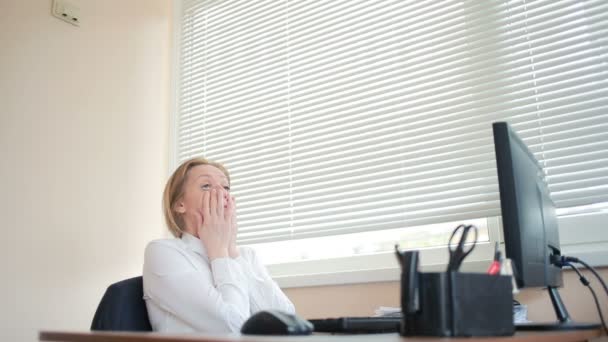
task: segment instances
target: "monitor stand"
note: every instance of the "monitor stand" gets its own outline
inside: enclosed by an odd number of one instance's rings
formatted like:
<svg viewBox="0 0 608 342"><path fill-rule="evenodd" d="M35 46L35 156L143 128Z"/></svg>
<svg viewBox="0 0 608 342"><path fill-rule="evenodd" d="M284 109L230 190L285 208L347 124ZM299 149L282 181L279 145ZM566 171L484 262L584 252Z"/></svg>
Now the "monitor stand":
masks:
<svg viewBox="0 0 608 342"><path fill-rule="evenodd" d="M520 323L516 324L516 330L521 331L544 331L567 330L576 330L597 329L601 328L599 324L591 323L580 323L572 321L560 296L556 287L547 287L558 321L559 322L551 323Z"/></svg>

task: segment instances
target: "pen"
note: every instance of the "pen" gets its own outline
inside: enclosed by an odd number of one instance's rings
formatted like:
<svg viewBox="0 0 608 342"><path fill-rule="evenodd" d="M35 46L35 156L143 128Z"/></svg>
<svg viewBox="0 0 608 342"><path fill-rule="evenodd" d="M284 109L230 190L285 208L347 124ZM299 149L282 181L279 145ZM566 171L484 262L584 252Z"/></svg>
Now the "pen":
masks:
<svg viewBox="0 0 608 342"><path fill-rule="evenodd" d="M494 259L491 264L487 271L488 274L493 275L497 275L500 273L501 265L501 253L498 247L498 242L495 243L495 248Z"/></svg>

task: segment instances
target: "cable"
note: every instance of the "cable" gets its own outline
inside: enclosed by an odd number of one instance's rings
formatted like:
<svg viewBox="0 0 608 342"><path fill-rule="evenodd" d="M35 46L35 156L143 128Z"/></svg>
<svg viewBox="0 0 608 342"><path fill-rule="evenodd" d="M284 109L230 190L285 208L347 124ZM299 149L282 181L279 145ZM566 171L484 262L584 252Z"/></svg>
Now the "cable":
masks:
<svg viewBox="0 0 608 342"><path fill-rule="evenodd" d="M608 334L608 327L605 321L602 313L600 304L596 294L594 290L590 285L590 283L587 278L583 276L579 269L574 265L573 264L568 262L569 263L564 263L564 266L568 266L572 268L577 274L579 277L580 282L589 289L592 295L595 302L602 325L603 328L606 334Z"/></svg>
<svg viewBox="0 0 608 342"><path fill-rule="evenodd" d="M578 259L579 260L575 261L581 264L587 269L594 274L595 277L599 280L603 287L607 295L608 295L608 287L604 281L595 269L582 260Z"/></svg>
<svg viewBox="0 0 608 342"><path fill-rule="evenodd" d="M581 264L587 269L598 279L607 295L608 295L608 287L604 281L594 268L585 262L575 257L565 256L552 256L551 261L556 265L561 267L566 266L572 266L569 264L573 262Z"/></svg>

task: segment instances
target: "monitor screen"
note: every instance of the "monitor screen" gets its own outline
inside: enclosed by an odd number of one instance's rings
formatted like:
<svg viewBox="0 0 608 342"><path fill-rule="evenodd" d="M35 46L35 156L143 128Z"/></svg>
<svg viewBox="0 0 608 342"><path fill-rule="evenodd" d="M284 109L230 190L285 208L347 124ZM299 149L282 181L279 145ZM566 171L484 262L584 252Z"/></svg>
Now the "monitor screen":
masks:
<svg viewBox="0 0 608 342"><path fill-rule="evenodd" d="M553 202L550 197L543 170L534 156L524 143L507 123L503 122L493 123L493 128L500 196L506 256L512 260L516 279L519 287L543 286L558 287L562 285L562 279L561 268L553 265L550 260L550 255L560 255L557 219Z"/></svg>

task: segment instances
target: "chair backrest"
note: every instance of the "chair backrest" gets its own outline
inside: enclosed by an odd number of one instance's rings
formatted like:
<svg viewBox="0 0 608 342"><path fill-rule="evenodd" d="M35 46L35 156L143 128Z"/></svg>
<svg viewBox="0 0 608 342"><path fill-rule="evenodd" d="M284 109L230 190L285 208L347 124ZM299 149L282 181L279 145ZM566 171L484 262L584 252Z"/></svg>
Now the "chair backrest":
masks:
<svg viewBox="0 0 608 342"><path fill-rule="evenodd" d="M121 281L113 284L108 287L95 313L91 326L91 330L120 331L152 331L143 295L143 278L140 276Z"/></svg>

